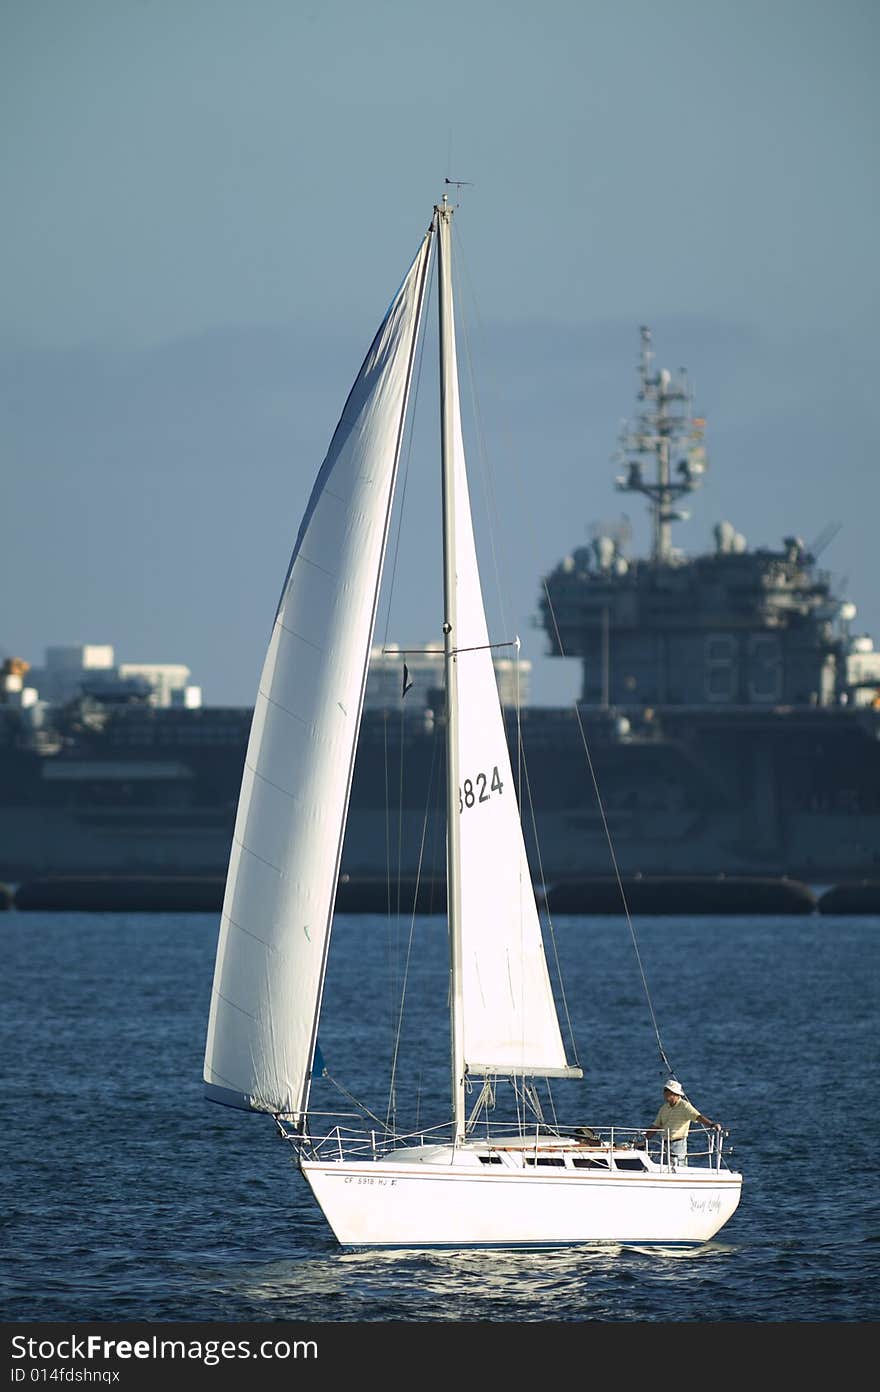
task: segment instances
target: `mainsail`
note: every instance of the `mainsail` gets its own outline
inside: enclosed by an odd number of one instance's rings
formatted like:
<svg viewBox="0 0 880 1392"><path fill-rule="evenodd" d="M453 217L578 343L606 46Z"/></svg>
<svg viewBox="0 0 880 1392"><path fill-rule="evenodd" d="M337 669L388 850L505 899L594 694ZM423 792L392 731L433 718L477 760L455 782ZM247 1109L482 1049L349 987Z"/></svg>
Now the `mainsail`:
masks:
<svg viewBox="0 0 880 1392"><path fill-rule="evenodd" d="M568 1068L548 973L490 647L476 555L461 424L452 301L448 308L454 488L456 652L459 804L449 815L459 815L460 871L462 1047L468 1073L548 1075L580 1072Z"/></svg>
<svg viewBox="0 0 880 1392"><path fill-rule="evenodd" d="M204 1074L207 1097L235 1107L298 1115L303 1109L308 1091L334 900L382 568L430 252L430 231L378 330L350 394L306 509L284 584L261 677L245 763L222 914L207 1039Z"/></svg>

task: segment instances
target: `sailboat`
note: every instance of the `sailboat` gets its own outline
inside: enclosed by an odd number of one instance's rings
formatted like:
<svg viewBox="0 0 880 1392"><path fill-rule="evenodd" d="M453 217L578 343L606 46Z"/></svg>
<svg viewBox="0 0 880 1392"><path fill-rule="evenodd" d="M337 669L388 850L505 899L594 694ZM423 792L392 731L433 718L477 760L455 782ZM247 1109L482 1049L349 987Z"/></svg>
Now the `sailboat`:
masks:
<svg viewBox="0 0 880 1392"><path fill-rule="evenodd" d="M705 1242L727 1222L740 1202L741 1178L723 1160L721 1138L710 1137L702 1162L677 1165L666 1137L652 1151L634 1128L548 1125L539 1105L508 1122L487 1119L499 1087L511 1086L518 1101L536 1099L536 1080L582 1076L567 1057L549 975L493 665L476 556L461 424L451 264L453 210L445 197L378 329L346 403L305 510L281 593L258 691L242 782L220 926L203 1073L207 1098L229 1106L272 1114L339 1243L357 1247L538 1247L600 1242L673 1246ZM309 1110L312 1081L320 1072L318 1033L337 883L382 572L433 246L437 246L439 303L443 576L442 634L446 697L447 905L449 931L451 1108L435 1127L401 1135L391 1126L362 1132ZM467 1113L466 1091L478 1091L478 1103Z"/></svg>

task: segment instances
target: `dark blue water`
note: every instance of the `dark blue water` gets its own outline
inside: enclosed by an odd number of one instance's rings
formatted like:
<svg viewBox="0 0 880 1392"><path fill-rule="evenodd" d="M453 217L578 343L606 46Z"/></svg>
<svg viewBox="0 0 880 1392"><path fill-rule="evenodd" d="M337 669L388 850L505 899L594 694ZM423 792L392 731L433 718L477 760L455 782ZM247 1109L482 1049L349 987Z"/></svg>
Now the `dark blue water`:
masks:
<svg viewBox="0 0 880 1392"><path fill-rule="evenodd" d="M202 1101L201 1069L217 924L209 915L11 914L0 915L5 985L2 1049L4 1092L0 1276L0 1318L10 1321L476 1321L867 1321L880 1314L880 1190L878 1186L878 961L880 921L829 918L638 920L639 942L665 1049L697 1107L727 1125L745 1181L742 1205L718 1238L695 1254L670 1256L614 1249L527 1253L342 1253L267 1118L235 1113ZM584 1082L559 1084L553 1094L561 1121L648 1125L659 1102L662 1073L628 931L621 920L564 919L555 928ZM385 1116L393 1033L408 944L407 925L392 931L378 918L337 921L320 1043L331 1075ZM444 1121L448 1107L445 927L440 919L422 919L414 929L397 1096L398 1124ZM323 1083L316 1103L345 1103Z"/></svg>

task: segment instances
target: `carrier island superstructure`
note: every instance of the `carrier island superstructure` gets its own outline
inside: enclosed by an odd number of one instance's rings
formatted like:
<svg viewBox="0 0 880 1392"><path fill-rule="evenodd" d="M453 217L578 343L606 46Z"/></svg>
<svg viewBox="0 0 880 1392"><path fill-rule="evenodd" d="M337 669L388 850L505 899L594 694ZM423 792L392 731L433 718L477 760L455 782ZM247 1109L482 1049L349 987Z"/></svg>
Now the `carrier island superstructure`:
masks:
<svg viewBox="0 0 880 1392"><path fill-rule="evenodd" d="M637 411L620 438L618 488L647 500L652 524L651 555L631 559L623 529L604 528L545 575L538 604L551 653L581 660L583 673L578 709L512 708L513 673L498 672L512 746L520 730L528 769L527 829L538 828L528 847L536 872L549 881L611 873L606 822L623 876L785 876L819 885L880 877L880 656L867 636L853 634L854 606L841 598L817 561L827 536L810 546L792 534L774 548L750 549L731 524L717 524L713 551L689 557L672 544L681 501L705 480L705 423L695 415L686 375L655 370L650 332L642 328ZM176 699L156 700L156 672L143 665L84 681L50 703L27 697L27 664L9 659L0 696L0 880L11 882L47 875L224 875L252 712L199 705L182 667L176 671ZM356 766L342 869L351 878L442 875L445 834L438 802L442 773L442 709L429 657L384 653L375 658ZM406 660L415 686L403 698L402 661ZM588 744L602 809L586 767L584 739Z"/></svg>

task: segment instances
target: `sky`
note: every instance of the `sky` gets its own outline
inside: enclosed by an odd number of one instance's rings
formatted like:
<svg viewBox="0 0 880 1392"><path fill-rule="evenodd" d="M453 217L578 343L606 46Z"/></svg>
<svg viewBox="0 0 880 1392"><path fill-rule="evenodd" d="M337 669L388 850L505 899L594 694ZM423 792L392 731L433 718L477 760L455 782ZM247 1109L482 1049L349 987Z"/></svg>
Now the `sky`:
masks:
<svg viewBox="0 0 880 1392"><path fill-rule="evenodd" d="M469 182L456 196L464 393L476 382L471 462L496 503L489 568L502 579L492 637L521 634L536 703L563 703L578 690L578 663L550 659L535 620L543 577L599 523L630 519L633 554L646 552L650 533L639 500L614 492L618 423L633 412L640 324L652 326L658 366L688 366L706 427L710 471L673 540L689 553L710 549L714 524L726 518L755 546L836 530L820 559L858 611L854 627L880 640L875 385L878 375L878 15L872 2L670 0L664 7L638 0L452 0L434 8L400 0L5 0L0 3L0 256L0 374L3 487L0 542L0 652L39 664L47 644L113 643L119 661L185 662L209 705L252 703L281 581L309 493L359 363L449 178ZM405 644L436 641L439 621L430 586L439 578L432 350L425 350L407 473L406 511L377 636Z"/></svg>

